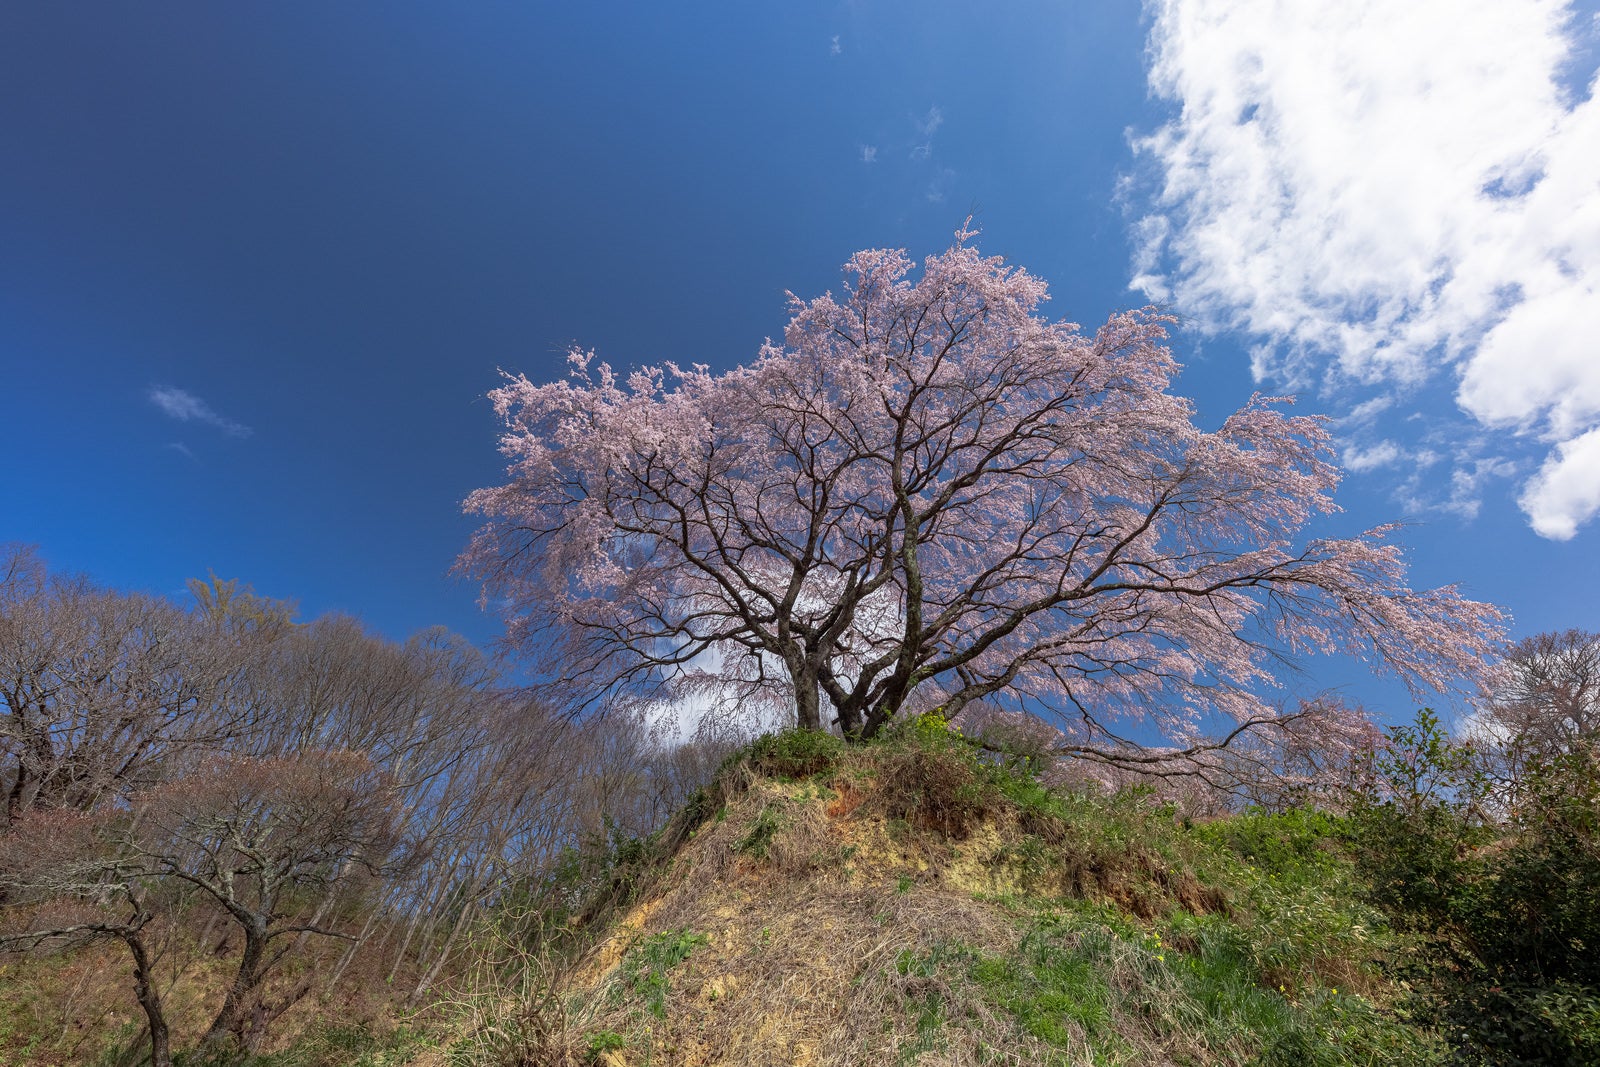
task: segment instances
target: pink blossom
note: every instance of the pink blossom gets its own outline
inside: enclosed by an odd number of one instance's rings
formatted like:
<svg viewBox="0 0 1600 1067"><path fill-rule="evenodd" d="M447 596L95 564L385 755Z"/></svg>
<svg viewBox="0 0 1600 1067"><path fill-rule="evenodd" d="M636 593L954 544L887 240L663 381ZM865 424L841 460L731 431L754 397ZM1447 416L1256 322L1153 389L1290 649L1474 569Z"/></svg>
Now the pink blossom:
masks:
<svg viewBox="0 0 1600 1067"><path fill-rule="evenodd" d="M1333 512L1338 475L1323 418L1285 412L1286 400L1256 396L1213 433L1197 427L1191 402L1168 391L1177 365L1164 342L1170 320L1151 308L1115 314L1093 334L1041 314L1046 284L997 257L981 257L967 232L917 270L903 251L869 250L850 257L843 292L793 302L783 341L768 341L752 363L719 375L704 368L646 367L621 377L591 353L573 352L569 380L541 385L517 375L490 394L504 422L509 481L471 494L465 508L486 520L459 563L506 616L508 643L531 657L539 674L577 703L677 699L693 692L784 707L798 725L870 735L912 703L953 716L975 700L1049 714L1084 743L1115 747L1140 720L1181 746L1216 725L1273 717L1274 654L1354 654L1425 689L1465 684L1499 643L1505 616L1450 589L1411 591L1392 527L1337 541L1302 538L1317 517Z"/></svg>

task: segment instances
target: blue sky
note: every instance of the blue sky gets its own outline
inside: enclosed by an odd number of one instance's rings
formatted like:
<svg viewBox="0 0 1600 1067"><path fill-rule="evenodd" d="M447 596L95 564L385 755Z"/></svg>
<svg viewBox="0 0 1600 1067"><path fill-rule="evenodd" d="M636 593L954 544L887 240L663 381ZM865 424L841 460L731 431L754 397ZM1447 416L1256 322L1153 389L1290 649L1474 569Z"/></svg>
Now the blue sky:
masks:
<svg viewBox="0 0 1600 1067"><path fill-rule="evenodd" d="M486 393L502 368L550 379L573 341L620 365L670 359L732 367L784 325L786 289L810 296L837 284L842 260L863 246L938 251L970 212L984 247L1049 280L1053 313L1092 326L1113 310L1160 299L1185 317L1172 346L1187 368L1179 386L1213 423L1257 390L1299 393L1302 408L1334 415L1349 468L1333 533L1406 519L1417 585L1453 582L1514 612L1518 633L1600 623L1600 205L1600 109L1591 90L1600 38L1594 7L1548 2L1371 4L1172 0L1158 4L344 4L9 4L0 16L0 539L38 543L52 563L116 585L170 593L209 569L301 602L305 614L348 610L395 637L438 622L485 642L498 628L446 572L471 530L458 501L502 472ZM1404 699L1349 664L1312 664L1296 689L1336 685L1383 707Z"/></svg>

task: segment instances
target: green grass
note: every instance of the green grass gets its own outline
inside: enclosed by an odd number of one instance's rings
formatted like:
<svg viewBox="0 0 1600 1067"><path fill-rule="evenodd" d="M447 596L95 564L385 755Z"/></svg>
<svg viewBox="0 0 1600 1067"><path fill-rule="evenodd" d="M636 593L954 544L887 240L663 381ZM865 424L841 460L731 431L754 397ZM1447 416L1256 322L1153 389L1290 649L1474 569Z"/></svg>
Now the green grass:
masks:
<svg viewBox="0 0 1600 1067"><path fill-rule="evenodd" d="M785 822L782 810L777 804L769 803L763 807L747 831L735 844L735 850L759 860L767 858L773 840Z"/></svg>
<svg viewBox="0 0 1600 1067"><path fill-rule="evenodd" d="M622 988L642 1002L646 1010L658 1020L666 1017L666 999L669 988L669 972L690 957L696 948L709 942L707 936L684 930L667 931L642 939L625 954L621 966Z"/></svg>
<svg viewBox="0 0 1600 1067"><path fill-rule="evenodd" d="M743 757L758 772L780 780L813 777L831 771L846 750L845 742L833 735L819 731L788 730L779 733L762 735L746 749Z"/></svg>
<svg viewBox="0 0 1600 1067"><path fill-rule="evenodd" d="M922 954L903 953L895 964L899 974L937 980L908 1007L917 1017L918 1049L935 1048L925 1031L933 1018L943 1025L963 1025L962 1019L947 1019L940 988L968 986L1019 1030L1061 1053L1061 1063L1075 1062L1085 1048L1095 1064L1137 1064L1157 1055L1179 1063L1246 1063L1272 1067L1347 1067L1444 1062L1442 1045L1429 1033L1382 1009L1363 996L1321 985L1296 995L1266 986L1256 963L1249 934L1223 919L1212 919L1188 933L1190 948L1180 951L1157 934L1094 907L1045 909L1026 922L1012 951L987 954L959 944L942 944Z"/></svg>

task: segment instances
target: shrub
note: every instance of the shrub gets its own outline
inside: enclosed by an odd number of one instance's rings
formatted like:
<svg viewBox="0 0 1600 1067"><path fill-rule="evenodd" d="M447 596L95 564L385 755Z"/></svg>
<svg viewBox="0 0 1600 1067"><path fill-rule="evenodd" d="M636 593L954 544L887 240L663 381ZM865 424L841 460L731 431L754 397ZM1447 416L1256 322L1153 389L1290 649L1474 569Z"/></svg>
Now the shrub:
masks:
<svg viewBox="0 0 1600 1067"><path fill-rule="evenodd" d="M1600 986L1600 822L1600 762L1592 752L1577 751L1533 764L1525 775L1525 803L1513 814L1511 844L1483 861L1498 869L1492 877L1484 877L1464 901L1465 920L1479 961L1495 975L1524 980L1574 981Z"/></svg>
<svg viewBox="0 0 1600 1067"><path fill-rule="evenodd" d="M1375 792L1357 797L1351 811L1351 839L1360 867L1370 883L1367 896L1401 927L1422 931L1452 928L1459 899L1469 886L1469 854L1492 836L1478 815L1485 783L1475 770L1471 747L1452 743L1433 712L1422 708L1413 725L1392 727L1386 744L1373 755L1372 767Z"/></svg>
<svg viewBox="0 0 1600 1067"><path fill-rule="evenodd" d="M832 769L844 751L844 741L824 731L796 729L761 736L750 746L747 757L751 766L760 773L775 778L804 778L822 774Z"/></svg>
<svg viewBox="0 0 1600 1067"><path fill-rule="evenodd" d="M1340 865L1339 854L1329 846L1345 841L1350 832L1349 822L1342 817L1308 808L1292 808L1282 812L1249 811L1197 827L1197 835L1225 849L1264 871L1293 882L1319 881Z"/></svg>
<svg viewBox="0 0 1600 1067"><path fill-rule="evenodd" d="M966 747L928 740L917 732L908 744L886 746L880 757L879 792L886 814L892 819L900 819L921 830L933 830L955 840L962 840L995 808L999 795L972 751Z"/></svg>
<svg viewBox="0 0 1600 1067"><path fill-rule="evenodd" d="M1485 981L1451 983L1440 1023L1459 1048L1459 1062L1479 1064L1546 1065L1553 1067L1595 1067L1600 1064L1600 995L1593 987L1564 982L1522 982L1508 980L1495 984Z"/></svg>

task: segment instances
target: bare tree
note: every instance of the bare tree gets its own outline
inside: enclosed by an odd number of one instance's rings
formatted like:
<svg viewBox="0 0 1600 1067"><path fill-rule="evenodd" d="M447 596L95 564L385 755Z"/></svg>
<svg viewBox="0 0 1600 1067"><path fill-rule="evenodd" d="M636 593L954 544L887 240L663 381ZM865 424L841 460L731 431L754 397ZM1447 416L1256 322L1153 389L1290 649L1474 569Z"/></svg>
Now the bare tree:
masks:
<svg viewBox="0 0 1600 1067"><path fill-rule="evenodd" d="M99 937L120 938L134 955L136 992L149 1020L153 1046L164 1050L167 1038L143 933L152 919L151 893L174 899L198 894L220 908L243 939L240 959L223 1004L205 1037L208 1044L251 1047L267 1026L311 987L309 978L269 1001L266 981L305 933L345 938L353 936L324 922L326 891L335 887L352 896L385 867L394 845L395 804L387 783L366 758L345 752L303 752L293 759L265 760L220 756L202 762L183 776L87 812L39 811L19 820L0 842L0 881L24 893L7 911L34 908L29 926L9 939L31 943Z"/></svg>
<svg viewBox="0 0 1600 1067"><path fill-rule="evenodd" d="M0 563L0 762L7 822L29 809L56 808L88 809L115 792L152 784L185 747L215 744L229 729L218 713L248 654L239 641L162 598L104 590L83 579L49 576L32 552L13 549Z"/></svg>
<svg viewBox="0 0 1600 1067"><path fill-rule="evenodd" d="M1488 711L1496 725L1530 751L1550 755L1600 738L1600 634L1574 629L1559 632L1547 632L1525 639L1512 647L1502 663Z"/></svg>
<svg viewBox="0 0 1600 1067"><path fill-rule="evenodd" d="M30 812L0 835L0 886L12 900L9 915L27 914L22 930L0 929L0 949L35 949L47 945L66 949L92 940L113 939L123 942L133 959L133 992L146 1018L153 1067L172 1067L170 1030L153 970L154 956L147 932L156 914L142 863L117 847L114 834L106 834L107 819L87 813L59 810ZM119 813L112 821L126 821L126 813Z"/></svg>
<svg viewBox="0 0 1600 1067"><path fill-rule="evenodd" d="M1484 699L1466 727L1502 803L1513 806L1519 801L1529 766L1546 764L1565 754L1600 747L1600 634L1576 629L1543 633L1524 639L1511 648L1493 673Z"/></svg>
<svg viewBox="0 0 1600 1067"><path fill-rule="evenodd" d="M436 628L399 644L370 633L357 620L336 615L296 624L292 606L215 576L191 584L193 606L101 588L84 579L51 575L31 549L0 552L0 779L10 831L0 852L0 921L15 927L22 945L68 945L92 938L118 938L135 959L135 992L146 1012L158 1063L168 1043L153 969L161 939L183 927L226 925L238 953L233 980L206 1040L248 1046L312 984L278 980L280 963L327 937L348 943L316 980L333 986L359 957L382 962L416 1003L447 970L482 911L534 882L609 823L625 834L647 834L714 768L728 744L651 735L613 721L573 722L547 704L503 686L485 657L463 639ZM182 963L159 964L176 976Z"/></svg>
<svg viewBox="0 0 1600 1067"><path fill-rule="evenodd" d="M321 923L320 891L336 886L352 892L384 869L394 845L395 803L388 783L367 758L351 752L303 752L293 759L262 760L223 756L210 760L180 780L164 784L135 799L136 821L116 845L150 877L181 881L209 897L228 914L244 940L239 963L219 1013L206 1034L206 1043L233 1041L249 1049L267 1025L310 988L309 979L271 1003L263 996L266 979L297 943L289 936L307 933L346 938L352 935Z"/></svg>

